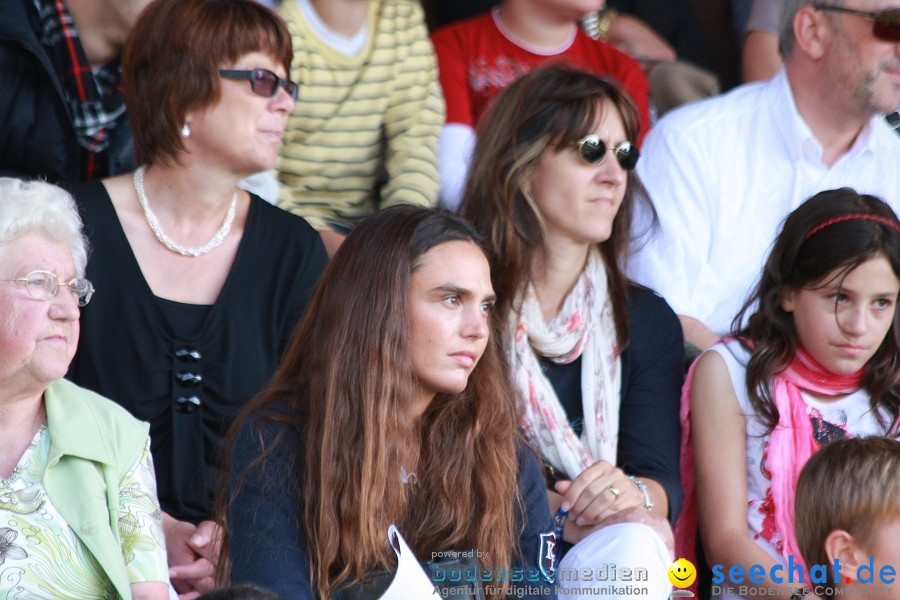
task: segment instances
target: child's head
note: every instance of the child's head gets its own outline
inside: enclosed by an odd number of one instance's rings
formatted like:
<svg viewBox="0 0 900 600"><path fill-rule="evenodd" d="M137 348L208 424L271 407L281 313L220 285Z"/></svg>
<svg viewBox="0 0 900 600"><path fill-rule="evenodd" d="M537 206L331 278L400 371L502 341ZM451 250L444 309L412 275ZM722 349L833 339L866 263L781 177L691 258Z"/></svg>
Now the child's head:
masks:
<svg viewBox="0 0 900 600"><path fill-rule="evenodd" d="M897 527L900 519L900 441L879 437L842 440L827 444L806 463L798 479L795 500L795 533L799 548L807 565L833 565L834 559L839 559L842 566L840 581L848 577L855 580L858 565L868 565L870 556L874 557L874 582L879 583L880 566L890 564L897 570L896 557L900 551L900 539L894 534L884 535L889 527Z"/></svg>
<svg viewBox="0 0 900 600"><path fill-rule="evenodd" d="M844 188L819 193L805 202L788 216L768 258L756 290L732 326L736 335L753 341L754 355L748 368L748 390L764 389L771 376L790 364L800 344L821 364L834 373L850 374L864 367L863 383L876 405L889 395L893 400L886 403L893 413L900 402L897 391L900 362L900 314L896 309L900 284L900 223L891 208L882 200ZM773 412L762 408L763 417L774 426ZM752 312L745 326L741 327L745 315Z"/></svg>
<svg viewBox="0 0 900 600"><path fill-rule="evenodd" d="M765 265L759 284L743 312L755 308L755 313L750 317L748 329L752 339L758 339L752 333L763 330L764 323L774 323L779 333L790 338L795 345L797 340L792 314L784 310L783 301L787 292L805 289L813 289L833 282L839 285L849 272L879 255L887 259L896 278L900 276L900 222L890 207L883 201L873 196L859 194L848 188L820 192L802 204L787 217ZM895 312L893 339L895 352L899 341L898 316Z"/></svg>

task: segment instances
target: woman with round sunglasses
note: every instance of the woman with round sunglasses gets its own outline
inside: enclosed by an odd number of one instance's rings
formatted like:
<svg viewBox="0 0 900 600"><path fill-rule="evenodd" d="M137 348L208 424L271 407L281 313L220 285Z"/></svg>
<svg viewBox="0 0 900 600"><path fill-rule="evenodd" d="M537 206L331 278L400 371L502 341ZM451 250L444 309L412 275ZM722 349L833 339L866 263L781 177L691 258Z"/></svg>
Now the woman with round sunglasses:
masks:
<svg viewBox="0 0 900 600"><path fill-rule="evenodd" d="M632 101L614 84L594 75L561 65L550 65L523 76L500 94L481 126L461 211L492 244L491 265L498 297L499 322L506 324L503 339L511 364L522 430L543 460L548 472L548 496L566 551L559 566L561 587L574 586L566 571L575 568L599 568L608 563L627 568L648 568L650 596L665 597L670 588L664 574L671 561L671 523L680 508L678 402L683 376L683 340L677 318L662 298L626 280L624 266L630 243L630 224L635 202L649 202L633 169L640 155L632 141L638 133L638 116ZM579 597L574 587L567 594Z"/></svg>
<svg viewBox="0 0 900 600"><path fill-rule="evenodd" d="M327 260L319 236L303 221L238 188L239 179L274 166L283 130L297 94L297 84L285 79L293 56L290 36L281 18L252 0L156 0L142 13L123 51L123 78L139 168L134 172L73 189L94 249L86 274L102 292L83 312L81 341L68 377L114 400L149 424L173 584L180 593L196 593L211 587L213 564L217 558L218 527L211 521L216 449L220 437L246 401L258 392L270 378Z"/></svg>

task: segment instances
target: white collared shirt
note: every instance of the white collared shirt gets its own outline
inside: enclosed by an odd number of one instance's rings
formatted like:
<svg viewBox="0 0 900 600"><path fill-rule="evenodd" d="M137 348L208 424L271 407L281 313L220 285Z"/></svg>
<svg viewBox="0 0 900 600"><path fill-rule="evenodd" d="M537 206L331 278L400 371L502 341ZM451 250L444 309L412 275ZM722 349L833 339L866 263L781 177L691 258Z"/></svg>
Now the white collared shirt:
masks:
<svg viewBox="0 0 900 600"><path fill-rule="evenodd" d="M743 85L725 95L692 104L667 114L647 135L637 171L650 194L659 217L660 228L633 257L628 275L661 294L678 314L698 319L719 334L725 334L753 287L784 218L802 202L820 191L843 187L884 198L896 213L900 207L900 139L880 116L874 116L845 155L829 168L821 162L822 147L798 112L784 69L770 81ZM639 217L636 231L646 226Z"/></svg>

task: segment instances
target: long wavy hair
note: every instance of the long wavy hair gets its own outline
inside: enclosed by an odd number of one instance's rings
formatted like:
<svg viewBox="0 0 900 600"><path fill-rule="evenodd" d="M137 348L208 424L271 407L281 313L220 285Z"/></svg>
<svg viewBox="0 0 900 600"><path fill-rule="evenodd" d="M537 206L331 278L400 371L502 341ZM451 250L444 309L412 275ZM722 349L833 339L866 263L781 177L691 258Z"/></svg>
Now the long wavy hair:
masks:
<svg viewBox="0 0 900 600"><path fill-rule="evenodd" d="M870 214L898 224L897 217L889 206L877 197L859 194L848 188L820 192L809 199L788 216L768 258L757 286L732 324L732 333L752 352L746 371L746 384L750 402L770 432L778 422L778 412L774 405L770 384L773 376L787 368L795 356L798 341L792 313L787 312L780 306L785 293L790 290L816 289L830 282L836 270L841 281L855 268L878 255L883 255L890 263L893 271L900 279L900 230L877 220L858 218L835 222L811 234L817 226L845 215ZM895 307L893 324L877 351L864 367L863 386L870 395L872 408L884 407L895 421L900 409L900 311Z"/></svg>
<svg viewBox="0 0 900 600"><path fill-rule="evenodd" d="M531 279L535 255L543 251L543 231L541 214L529 190L529 183L539 158L549 148L572 144L592 130L605 107L611 104L622 118L627 139L636 140L640 130L638 111L630 98L615 84L601 77L562 64L554 63L539 68L521 77L501 92L480 124L460 214L471 221L491 246L490 262L498 301L496 312L502 323ZM628 172L625 196L613 223L610 238L598 245L606 266L619 347L624 349L629 339L625 300L628 284L624 272L631 243L631 228L636 204L642 203L655 224L655 215L646 192L634 170Z"/></svg>
<svg viewBox="0 0 900 600"><path fill-rule="evenodd" d="M523 506L517 490L516 429L514 402L502 354L492 339L470 376L464 392L437 395L416 423L409 414L415 383L410 360L410 324L407 297L412 275L426 251L445 242L464 240L483 246L471 225L451 214L409 206L394 206L369 216L352 231L327 267L306 312L271 383L242 414L233 431L253 422L263 451L244 473L265 462L286 438L264 441L261 431L266 422L279 421L301 433L303 448L286 448L297 474L292 493L303 517L302 527L309 545L312 581L319 597L328 599L337 588L361 579L368 572L393 566L395 558L386 541L389 524L395 523L419 558L430 558L432 551L477 549L488 552L493 568L509 568L519 539L515 515ZM419 446L418 484L404 486L400 481L400 467L407 448Z"/></svg>

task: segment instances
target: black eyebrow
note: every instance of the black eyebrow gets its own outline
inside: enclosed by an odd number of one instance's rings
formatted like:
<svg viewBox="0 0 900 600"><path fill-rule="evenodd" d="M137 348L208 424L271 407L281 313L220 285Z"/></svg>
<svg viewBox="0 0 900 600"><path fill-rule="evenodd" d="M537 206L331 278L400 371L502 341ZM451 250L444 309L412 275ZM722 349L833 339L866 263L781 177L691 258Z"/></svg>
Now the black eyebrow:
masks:
<svg viewBox="0 0 900 600"><path fill-rule="evenodd" d="M840 293L858 295L859 291L851 287L847 287L844 283L833 283L831 284L827 284L819 288L818 289L826 293ZM896 295L891 291L883 291L881 292L875 292L874 296L878 298L896 298Z"/></svg>
<svg viewBox="0 0 900 600"><path fill-rule="evenodd" d="M473 291L451 284L443 284L432 289L431 292L437 291L451 293L462 296L467 297L473 296ZM491 294L482 299L483 301L496 302L496 294Z"/></svg>

